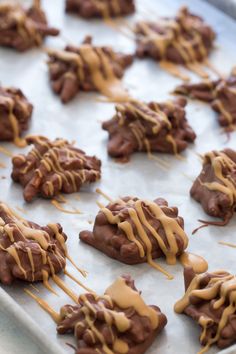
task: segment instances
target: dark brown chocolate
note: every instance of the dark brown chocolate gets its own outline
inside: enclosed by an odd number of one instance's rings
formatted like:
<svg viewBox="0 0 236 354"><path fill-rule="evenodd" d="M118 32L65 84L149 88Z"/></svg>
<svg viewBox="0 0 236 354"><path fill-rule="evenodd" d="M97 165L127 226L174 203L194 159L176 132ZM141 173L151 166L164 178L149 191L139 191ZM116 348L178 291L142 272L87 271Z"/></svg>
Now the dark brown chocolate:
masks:
<svg viewBox="0 0 236 354"><path fill-rule="evenodd" d="M206 213L214 217L222 218L224 222L209 222L209 224L222 225L226 225L234 213L236 208L236 152L230 149L226 149L222 151L212 151L203 155L203 167L201 172L195 181L191 189L190 193L193 198L201 204Z"/></svg>
<svg viewBox="0 0 236 354"><path fill-rule="evenodd" d="M79 296L78 302L77 306L67 305L61 308L60 319L57 328L59 334L73 333L76 338L77 344L76 354L118 353L135 354L141 354L145 353L155 339L158 334L165 326L167 322L167 318L161 311L159 307L146 305L139 291L135 288L134 281L128 276L124 276L118 278L105 292L104 296L99 296L94 293L89 293Z"/></svg>
<svg viewBox="0 0 236 354"><path fill-rule="evenodd" d="M159 269L160 268L153 260L153 259L165 256L168 264L176 264L176 257L182 254L187 247L188 243L188 238L184 231L184 223L183 218L178 215L178 209L175 207L169 207L167 201L161 198L157 199L153 202L131 197L124 197L108 204L106 207L101 209L96 217L93 232L87 231L80 232L80 240L98 249L110 257L127 264L135 264L147 262L152 266Z"/></svg>
<svg viewBox="0 0 236 354"><path fill-rule="evenodd" d="M233 69L230 75L227 79L221 79L213 81L204 81L199 83L193 84L184 84L177 87L174 92L188 97L201 100L210 104L213 110L219 114L218 119L220 125L230 130L236 123L236 69Z"/></svg>
<svg viewBox="0 0 236 354"><path fill-rule="evenodd" d="M82 185L94 182L101 178L101 161L94 156L87 156L84 151L77 148L65 140L61 139L57 139L52 142L45 137L39 136L30 136L25 139L29 145L33 144L34 148L26 155L21 154L13 157L12 162L13 164L12 179L22 185L24 189L24 199L28 202L39 196L46 198L52 198L61 193L73 193L79 191Z"/></svg>
<svg viewBox="0 0 236 354"><path fill-rule="evenodd" d="M206 24L201 17L195 15L189 12L188 8L182 7L174 18L161 18L155 22L149 21L141 21L136 24L135 32L137 39L137 56L141 58L145 57L149 57L159 61L164 60L180 64L184 64L203 61L209 54L212 48L215 37L215 34L211 27Z"/></svg>
<svg viewBox="0 0 236 354"><path fill-rule="evenodd" d="M65 268L66 262L66 257L67 253L65 244L67 237L64 233L60 224L52 224L42 227L35 223L25 220L17 215L5 204L1 201L0 206L0 281L4 284L11 284L15 279L19 279L31 282L44 280L47 281L49 275L59 272Z"/></svg>
<svg viewBox="0 0 236 354"><path fill-rule="evenodd" d="M29 102L20 89L12 88L6 88L0 87L0 141L13 141L17 143L22 133L28 129L29 124L33 109L33 105Z"/></svg>
<svg viewBox="0 0 236 354"><path fill-rule="evenodd" d="M207 272L199 275L196 275L191 268L186 268L184 274L186 292L182 299L175 304L175 311L178 313L184 313L195 321L200 325L201 329L200 343L204 346L202 353L206 351L211 345L215 344L221 349L229 346L236 342L236 286L236 277L226 271L222 270L216 271L211 273Z"/></svg>
<svg viewBox="0 0 236 354"><path fill-rule="evenodd" d="M11 47L19 51L24 51L36 46L40 46L46 36L56 36L60 33L57 29L49 27L47 21L46 16L40 5L40 0L34 0L32 6L26 9L19 4L9 3L4 3L0 4L0 45L3 46Z"/></svg>
<svg viewBox="0 0 236 354"><path fill-rule="evenodd" d="M134 0L101 0L103 1L97 0L66 0L66 11L69 13L73 13L77 15L87 19L94 18L101 18L101 17L105 18L122 16L131 14L135 12L135 4Z"/></svg>
<svg viewBox="0 0 236 354"><path fill-rule="evenodd" d="M63 51L51 50L48 51L49 59L48 63L51 85L54 92L60 96L62 102L66 103L72 99L80 91L98 91L107 96L116 99L127 98L127 92L122 91L119 85L125 69L130 66L133 60L133 56L114 52L111 47L99 47L92 44L92 37L86 37L82 44L78 47L67 45Z"/></svg>
<svg viewBox="0 0 236 354"><path fill-rule="evenodd" d="M163 103L158 103L154 102L148 103L137 101L116 105L116 114L112 119L103 123L102 128L108 131L109 135L108 152L111 157L128 157L133 153L139 151L168 153L177 154L187 148L188 144L193 142L197 136L187 122L185 110L186 100L180 99L174 101L170 101Z"/></svg>

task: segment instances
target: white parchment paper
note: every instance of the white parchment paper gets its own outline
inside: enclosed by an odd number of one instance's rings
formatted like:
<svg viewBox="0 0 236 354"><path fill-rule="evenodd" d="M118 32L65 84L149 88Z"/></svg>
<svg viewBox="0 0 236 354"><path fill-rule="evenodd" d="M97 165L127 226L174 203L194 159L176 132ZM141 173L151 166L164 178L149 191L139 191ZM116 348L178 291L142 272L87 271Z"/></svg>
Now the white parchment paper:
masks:
<svg viewBox="0 0 236 354"><path fill-rule="evenodd" d="M171 206L177 206L185 221L185 229L190 239L189 250L201 255L207 259L210 271L224 268L235 273L236 250L218 244L218 241L236 242L235 229L236 223L235 218L224 228L210 227L202 230L193 237L191 231L198 226L197 219L210 219L204 213L200 205L189 198L189 191L193 181L201 169L201 165L196 154L227 147L236 148L236 133L232 135L230 141L226 142L226 137L218 126L216 114L206 105L198 102L189 102L187 109L188 119L198 136L195 144L184 153L185 161L178 160L173 156L161 155L170 165L170 170L164 171L155 162L148 159L146 154L135 154L127 165L118 164L108 157L106 151L107 133L101 130L101 121L111 118L114 111L114 105L97 102L98 94L81 93L69 104L63 105L50 89L46 63L46 55L37 49L21 54L11 50L0 48L0 80L5 87L9 85L20 87L34 105L34 110L30 133L35 134L43 134L51 138L61 137L77 141L77 145L89 154L95 154L102 159L102 180L95 185L84 188L79 194L80 200L76 200L76 194L66 197L72 205L80 208L83 214L79 215L69 215L61 213L51 205L49 201L39 199L30 204L24 203L20 186L11 182L11 160L0 153L0 161L7 163L7 169L0 169L0 176L8 177L0 180L1 200L6 202L13 208L19 207L25 210L24 217L41 224L52 222L60 222L68 236L68 247L70 253L78 265L86 269L90 273L84 283L99 293L103 293L107 286L123 273L129 273L135 278L137 287L142 290L143 296L148 304L157 304L168 317L168 324L147 353L152 354L196 354L200 348L198 337L199 329L192 320L183 315L176 315L173 311L173 305L184 293L182 267L178 264L174 266L167 266L164 260L157 261L176 277L170 282L164 276L145 264L134 266L128 266L111 259L79 241L78 235L81 230L93 228L89 221L93 221L98 210L96 200L105 201L94 192L98 186L112 197L131 195L152 199L159 197L166 198ZM42 353L74 352L65 343L73 343L73 336L57 336L55 325L49 316L30 298L23 292L23 288L30 285L16 282L12 287L2 287L0 294L0 306L10 313L42 346ZM41 1L52 25L62 29L62 37L49 39L45 45L60 49L68 42L80 43L86 34L94 35L95 43L113 45L117 49L128 53L134 51L134 42L99 21L87 21L64 14L64 0ZM171 97L169 93L181 82L160 69L156 63L150 60L136 60L132 67L126 72L124 83L135 98L161 101ZM195 12L203 16L218 31L217 46L210 59L219 70L226 74L236 62L235 39L236 26L235 22L211 6L199 0L186 0L187 5ZM179 0L138 0L138 12L130 21L144 18L155 19L155 15L173 15L183 2ZM72 301L54 285L59 297L52 294L37 283L38 295L47 301L54 309L59 310L61 306ZM83 290L66 278L66 283L79 295ZM16 153L20 150L11 144L0 144ZM69 270L77 277L77 272L68 264ZM236 349L229 349L227 353L236 353ZM209 353L216 353L218 349L212 348ZM193 81L198 79L192 74Z"/></svg>

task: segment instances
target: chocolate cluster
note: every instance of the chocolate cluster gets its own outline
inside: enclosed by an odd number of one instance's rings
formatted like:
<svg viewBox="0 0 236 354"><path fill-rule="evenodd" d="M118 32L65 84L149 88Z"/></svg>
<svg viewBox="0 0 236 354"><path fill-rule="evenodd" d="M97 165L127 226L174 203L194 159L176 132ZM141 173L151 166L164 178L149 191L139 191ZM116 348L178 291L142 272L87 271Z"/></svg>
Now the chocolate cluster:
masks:
<svg viewBox="0 0 236 354"><path fill-rule="evenodd" d="M153 259L161 257L166 257L168 263L173 265L176 261L176 257L182 254L187 247L188 243L188 238L184 231L184 221L178 214L178 209L175 207L169 207L167 201L160 198L153 201L143 200L131 197L124 197L108 204L106 207L101 209L96 217L93 232L83 230L80 234L80 240L98 249L110 257L127 264L134 264L147 262L154 267Z"/></svg>
<svg viewBox="0 0 236 354"><path fill-rule="evenodd" d="M101 178L101 161L94 156L87 156L84 151L80 150L70 143L63 139L58 139L51 141L45 137L39 136L30 136L25 139L29 145L33 144L34 148L26 155L20 154L13 157L12 162L13 164L12 179L22 185L24 189L24 198L27 202L31 202L34 198L40 196L46 198L52 198L56 196L60 193L73 193L79 191L82 185L94 182Z"/></svg>
<svg viewBox="0 0 236 354"><path fill-rule="evenodd" d="M136 53L138 57L142 58L147 56L159 61L165 60L179 64L187 64L187 63L203 61L208 55L212 48L215 37L215 34L211 27L206 24L200 16L193 15L186 7L182 7L174 18L161 18L156 21L141 21L137 23L135 28L137 47Z"/></svg>
<svg viewBox="0 0 236 354"><path fill-rule="evenodd" d="M134 282L129 276L124 276L118 278L105 292L104 296L99 296L93 292L78 296L78 305L67 305L61 308L60 319L56 330L60 334L73 333L76 338L77 344L76 354L81 354L112 353L143 354L149 348L159 332L164 328L167 322L166 317L157 306L150 306L146 305L139 292L135 287Z"/></svg>
<svg viewBox="0 0 236 354"><path fill-rule="evenodd" d="M11 284L15 279L19 279L31 282L45 280L47 280L48 276L59 272L66 267L66 252L65 243L67 238L59 224L52 224L42 227L37 224L22 218L17 215L5 204L1 202L0 205L0 281L4 284Z"/></svg>
<svg viewBox="0 0 236 354"><path fill-rule="evenodd" d="M21 5L16 3L6 2L0 4L0 45L4 46L11 47L19 51L25 51L33 47L41 45L43 41L46 36L57 36L60 32L56 29L48 26L46 16L44 12L41 8L39 0L35 0L30 8L26 9Z"/></svg>
<svg viewBox="0 0 236 354"><path fill-rule="evenodd" d="M204 81L199 83L191 84L184 84L179 86L175 89L175 93L190 97L191 98L198 99L202 101L210 104L213 110L219 114L218 119L220 125L230 130L235 125L236 121L236 67L231 72L230 76L226 79L221 79L210 81Z"/></svg>
<svg viewBox="0 0 236 354"><path fill-rule="evenodd" d="M211 216L223 219L223 222L212 221L207 223L218 225L226 225L234 213L236 208L236 152L231 149L226 149L222 151L212 151L203 155L203 167L200 174L195 181L191 189L190 193L193 198L201 204L205 212Z"/></svg>
<svg viewBox="0 0 236 354"><path fill-rule="evenodd" d="M22 133L28 129L29 124L33 109L33 105L29 102L20 89L12 88L6 88L0 87L0 141L14 141L22 135Z"/></svg>
<svg viewBox="0 0 236 354"><path fill-rule="evenodd" d="M135 12L135 4L134 0L105 0L101 1L93 0L66 0L66 11L69 13L73 13L86 19L91 18L101 18L101 17L105 18L122 16L131 14Z"/></svg>
<svg viewBox="0 0 236 354"><path fill-rule="evenodd" d="M186 100L182 99L160 103L153 102L147 103L139 101L134 101L116 105L116 114L112 119L103 123L102 128L109 132L108 152L111 157L128 157L133 153L138 151L149 152L158 152L176 154L186 149L189 143L191 143L195 140L196 136L194 132L188 123L186 117L186 113L184 108L186 104Z"/></svg>
<svg viewBox="0 0 236 354"><path fill-rule="evenodd" d="M215 344L221 349L229 346L236 342L236 305L235 307L236 295L235 289L236 287L236 277L225 270L221 270L213 272L208 272L198 275L195 274L191 268L186 268L184 274L186 292L182 299L175 304L175 311L178 313L183 313L192 318L201 328L200 342L204 347L201 352L205 352L211 345Z"/></svg>
<svg viewBox="0 0 236 354"><path fill-rule="evenodd" d="M86 37L82 44L78 47L67 45L63 51L51 50L48 51L49 59L48 63L51 85L54 92L60 96L62 102L66 103L72 99L80 91L98 91L105 95L109 96L112 91L116 94L118 82L124 75L124 71L133 61L133 56L120 53L116 53L111 47L99 47L92 44L92 37Z"/></svg>

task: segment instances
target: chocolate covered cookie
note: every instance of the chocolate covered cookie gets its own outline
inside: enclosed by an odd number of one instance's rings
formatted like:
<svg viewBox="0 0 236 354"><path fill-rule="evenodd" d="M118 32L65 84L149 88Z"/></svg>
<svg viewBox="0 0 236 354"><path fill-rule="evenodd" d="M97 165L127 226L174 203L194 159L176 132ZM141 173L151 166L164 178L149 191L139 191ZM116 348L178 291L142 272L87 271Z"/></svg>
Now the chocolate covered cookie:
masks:
<svg viewBox="0 0 236 354"><path fill-rule="evenodd" d="M62 102L66 103L72 99L80 91L97 91L110 98L116 100L127 100L127 92L122 88L120 80L123 76L126 68L131 65L133 58L132 56L116 52L110 47L99 47L92 44L92 37L86 37L82 44L77 47L69 45L63 50L48 50L49 59L48 63L51 85L54 92L60 96Z"/></svg>
<svg viewBox="0 0 236 354"><path fill-rule="evenodd" d="M12 88L6 88L0 87L0 141L12 141L19 145L24 144L20 137L24 131L28 129L29 124L33 109L33 105L29 102L20 89Z"/></svg>
<svg viewBox="0 0 236 354"><path fill-rule="evenodd" d="M4 284L11 284L16 278L30 282L39 281L47 281L49 275L53 275L64 269L66 264L67 249L65 244L67 237L64 233L60 224L52 224L42 227L37 224L22 218L17 215L5 204L1 201L0 206L0 281Z"/></svg>
<svg viewBox="0 0 236 354"><path fill-rule="evenodd" d="M33 144L34 148L26 155L21 154L14 156L12 160L13 166L12 175L12 179L22 185L24 190L24 198L27 202L31 202L35 198L40 196L46 198L52 198L56 196L60 193L71 193L78 192L84 183L91 183L100 179L101 173L101 161L94 156L89 156L83 151L63 139L58 139L51 141L45 137L39 136L30 136L25 139L29 145Z"/></svg>
<svg viewBox="0 0 236 354"><path fill-rule="evenodd" d="M106 18L122 16L131 14L135 12L135 0L66 0L66 11L69 13L73 13L77 15L87 19L94 18L102 18L100 17Z"/></svg>
<svg viewBox="0 0 236 354"><path fill-rule="evenodd" d="M32 6L27 9L20 4L8 2L4 2L0 4L0 45L13 48L19 51L25 51L33 47L40 46L46 36L57 36L60 32L56 29L48 26L46 16L40 5L40 0L34 0Z"/></svg>
<svg viewBox="0 0 236 354"><path fill-rule="evenodd" d="M165 257L168 264L176 264L176 258L182 254L187 247L188 243L188 238L184 230L184 223L183 218L178 215L178 209L175 207L169 207L167 201L161 198L151 201L130 197L124 197L108 204L107 206L101 209L96 217L92 233L89 231L84 231L80 232L80 240L98 249L110 257L130 265L146 262L169 276L166 272L153 261L156 258Z"/></svg>
<svg viewBox="0 0 236 354"><path fill-rule="evenodd" d="M136 24L135 32L136 36L137 48L136 53L139 58L149 57L159 61L164 60L179 64L185 64L203 61L209 54L212 49L215 37L215 34L212 28L204 22L202 18L191 13L186 7L182 7L174 18L169 18L165 17L156 20L158 21L141 21Z"/></svg>
<svg viewBox="0 0 236 354"><path fill-rule="evenodd" d="M118 278L105 292L102 296L92 293L80 295L78 299L78 305L67 305L61 308L57 329L58 334L74 333L77 343L76 354L82 354L111 353L117 354L121 353L132 354L141 354L145 353L157 336L165 326L167 322L167 318L157 306L147 306L140 293L135 287L134 282L129 276L124 276Z"/></svg>
<svg viewBox="0 0 236 354"><path fill-rule="evenodd" d="M190 193L193 198L201 204L205 212L211 216L221 218L223 222L207 222L207 224L223 225L227 224L235 212L236 206L236 152L230 149L226 149L221 151L212 151L203 155L203 167L201 172L195 181L191 189Z"/></svg>
<svg viewBox="0 0 236 354"><path fill-rule="evenodd" d="M191 268L186 268L184 273L185 283L185 293L182 299L175 304L175 311L178 313L184 313L198 323L201 328L200 343L205 347L199 352L204 353L213 345L216 344L220 349L228 347L236 342L236 277L228 272L223 270L212 272L208 272L198 275L193 272Z"/></svg>
<svg viewBox="0 0 236 354"><path fill-rule="evenodd" d="M184 84L177 87L174 92L188 97L201 100L201 101L209 103L214 111L218 113L218 118L219 124L229 130L233 129L235 125L236 121L236 67L231 72L230 76L226 79L221 79L210 81L204 81L199 83L191 84Z"/></svg>
<svg viewBox="0 0 236 354"><path fill-rule="evenodd" d="M140 151L153 152L160 152L164 153L177 154L187 148L188 144L193 142L196 137L195 133L187 122L185 108L186 100L182 99L160 103L153 102L149 103L134 100L127 103L116 105L116 113L112 119L103 123L101 127L109 133L108 152L111 157L124 157L128 158L132 153Z"/></svg>

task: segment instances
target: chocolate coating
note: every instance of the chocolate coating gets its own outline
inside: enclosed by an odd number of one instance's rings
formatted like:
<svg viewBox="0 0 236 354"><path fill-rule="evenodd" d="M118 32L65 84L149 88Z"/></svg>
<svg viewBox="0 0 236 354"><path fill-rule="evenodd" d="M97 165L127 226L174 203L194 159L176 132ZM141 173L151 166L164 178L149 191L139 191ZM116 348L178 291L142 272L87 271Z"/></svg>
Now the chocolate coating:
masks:
<svg viewBox="0 0 236 354"><path fill-rule="evenodd" d="M236 311L234 307L230 312L229 308L232 304L233 292L235 284L236 284L235 277L226 271L222 270L211 273L207 272L201 275L196 275L191 268L186 268L184 272L185 288L186 292L191 288L192 290L185 294L186 301L185 306L181 306L181 311L178 310L181 299L176 305L177 312L182 312L191 318L201 326L201 330L200 343L205 346L216 344L221 349L225 348L236 342ZM225 287L224 292L226 296L222 302L223 287ZM198 282L196 286L192 286L194 282ZM223 325L222 319L226 321ZM222 301L220 306L219 301Z"/></svg>
<svg viewBox="0 0 236 354"><path fill-rule="evenodd" d="M207 154L203 158L203 167L201 172L195 181L190 191L191 197L192 197L201 204L205 212L211 216L221 218L226 224L232 216L236 207L236 152L230 149L226 149L222 151L213 151ZM217 185L213 184L217 183Z"/></svg>
<svg viewBox="0 0 236 354"><path fill-rule="evenodd" d="M57 273L64 269L66 264L66 256L65 243L67 238L60 224L52 224L42 227L35 223L23 219L14 214L2 201L0 204L0 281L4 284L11 284L15 279L19 279L31 282L44 280L43 271L47 276L53 273Z"/></svg>
<svg viewBox="0 0 236 354"><path fill-rule="evenodd" d="M66 0L66 11L69 13L73 13L79 16L83 17L87 19L93 18L110 17L116 17L124 15L128 15L135 12L135 5L134 0L103 0L102 2L98 2L93 0Z"/></svg>
<svg viewBox="0 0 236 354"><path fill-rule="evenodd" d="M0 141L14 141L15 138L22 135L22 133L28 129L29 124L33 109L33 105L29 102L20 89L12 88L6 88L0 87ZM18 130L18 133L15 131Z"/></svg>
<svg viewBox="0 0 236 354"><path fill-rule="evenodd" d="M183 218L178 215L178 209L169 207L167 201L161 198L156 199L153 203L135 198L129 197L125 197L120 200L115 201L99 211L96 217L93 229L93 232L87 231L80 232L80 240L98 249L110 257L130 265L147 262L151 263L151 260L165 256L169 264L174 264L178 256L182 254L188 243L188 239L183 230L184 226ZM137 215L141 226L138 230L137 227L135 214ZM142 234L140 228L143 229L146 236L142 238ZM167 234L171 228L174 234ZM149 204L156 206L157 211ZM173 245L177 246L173 252ZM154 237L158 234L160 238Z"/></svg>
<svg viewBox="0 0 236 354"><path fill-rule="evenodd" d="M182 99L163 103L158 103L154 102L148 103L137 101L116 105L116 114L112 119L103 123L101 127L109 133L108 152L111 157L128 157L133 153L138 151L157 152L176 154L186 149L189 143L193 142L196 137L195 133L187 122L185 110L186 100Z"/></svg>
<svg viewBox="0 0 236 354"><path fill-rule="evenodd" d="M179 86L175 89L175 93L183 95L209 103L214 111L215 111L219 114L218 119L220 125L230 129L236 122L236 71L234 68L230 75L227 79L223 79L212 81L206 81L194 84L184 84Z"/></svg>
<svg viewBox="0 0 236 354"><path fill-rule="evenodd" d="M57 29L49 27L47 21L45 13L36 2L31 7L26 9L19 4L12 4L4 3L0 4L0 45L10 47L22 52L36 46L40 46L46 36L56 36L60 33Z"/></svg>
<svg viewBox="0 0 236 354"><path fill-rule="evenodd" d="M127 349L126 354L143 354L151 345L158 334L165 327L167 319L158 306L146 306L148 310L152 309L158 320L157 328L153 328L150 320L147 316L143 316L138 313L134 307L123 308L115 301L105 293L105 297L100 297L92 293L88 293L79 297L79 304L75 306L67 305L61 308L61 319L57 327L58 334L73 333L76 338L78 347L75 354L96 354L98 351L102 353L103 344L111 350L115 354L121 353L114 348L114 343L121 340L123 344ZM129 327L121 332L115 323L114 316L123 316L129 323ZM123 276L120 281L125 280L125 284L138 296L139 292L135 287L134 282L129 276ZM91 322L87 323L85 313L91 315ZM98 330L99 338L94 332ZM111 320L110 324L107 320L109 316Z"/></svg>
<svg viewBox="0 0 236 354"><path fill-rule="evenodd" d="M190 62L203 61L208 55L213 46L215 34L211 27L206 24L201 17L195 15L189 12L188 8L182 7L174 18L161 18L155 22L147 21L137 22L135 31L137 39L137 48L136 53L139 58L150 57L157 61L165 60L180 64L185 64Z"/></svg>
<svg viewBox="0 0 236 354"><path fill-rule="evenodd" d="M46 198L53 198L61 192L66 193L73 193L79 191L82 185L86 183L91 183L100 179L101 173L101 161L94 156L87 156L85 152L75 147L64 139L58 139L51 141L45 137L39 136L30 136L25 139L29 145L33 144L34 148L26 155L15 155L12 160L13 166L12 175L12 179L22 185L24 189L24 199L28 202L32 201L35 197L40 196Z"/></svg>
<svg viewBox="0 0 236 354"><path fill-rule="evenodd" d="M51 85L54 92L60 96L62 102L66 103L76 96L79 91L100 91L101 87L105 86L104 82L111 85L113 84L113 79L120 79L123 77L125 69L130 66L133 60L133 56L114 52L111 47L100 47L92 45L92 38L87 36L79 47L69 45L65 47L64 51L49 51L49 60L48 62ZM99 75L100 79L96 79Z"/></svg>

